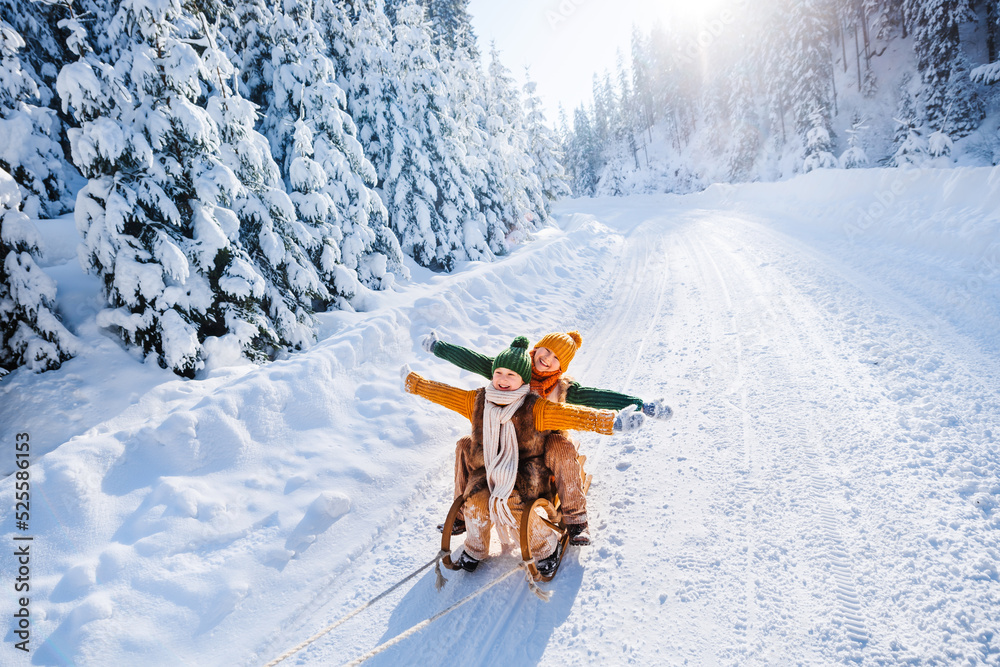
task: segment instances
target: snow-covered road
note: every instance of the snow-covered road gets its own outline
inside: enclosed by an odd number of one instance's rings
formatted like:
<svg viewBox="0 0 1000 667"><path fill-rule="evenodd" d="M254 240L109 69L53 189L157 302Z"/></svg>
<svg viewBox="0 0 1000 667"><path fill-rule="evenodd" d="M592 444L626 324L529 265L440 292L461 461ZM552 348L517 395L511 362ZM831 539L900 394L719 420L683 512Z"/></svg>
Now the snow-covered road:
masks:
<svg viewBox="0 0 1000 667"><path fill-rule="evenodd" d="M812 175L786 183L720 188L688 197L653 196L565 202L556 228L501 261L439 276L415 272L414 282L360 314L333 313L324 320L325 338L312 351L263 367L219 368L195 383L139 366L79 317L94 351L55 373L16 376L4 386L4 419L21 420L9 429L64 433L65 444L38 442L36 539L48 549L35 566L36 664L264 664L364 603L433 557L450 496L452 443L469 428L460 417L400 391L397 369L404 361L429 377L473 388L482 382L422 352L418 340L428 331L492 354L517 335L578 328L585 341L570 370L582 383L668 400L676 416L625 436L579 438L594 480L588 498L594 545L569 551L546 604L530 593L519 573L370 661L371 665L680 664L709 665L842 664L997 664L1000 660L1000 459L999 226L995 216L999 188L993 171L925 172L897 187L898 171ZM453 604L518 565L512 554L486 561L475 573L446 572L449 584L437 593L431 569L298 653L286 664L344 664ZM125 382L118 401L86 372L110 362ZM873 224L857 224L881 193L895 191L899 206ZM31 411L38 401L62 402L58 429ZM7 637L0 663L26 665ZM10 478L3 485L5 530L10 524ZM963 187L983 198L953 197Z"/></svg>
<svg viewBox="0 0 1000 667"><path fill-rule="evenodd" d="M570 552L546 606L529 593L518 576L373 660L372 664L868 664L994 664L1000 660L997 517L997 359L904 293L904 288L873 277L843 252L854 246L796 240L737 207L693 208L668 206L660 199L575 204L623 237L596 265L576 267L564 280L589 285L575 317L586 341L572 368L579 380L648 397L665 396L676 406L674 422L652 423L634 437L582 437L594 481L589 499L595 546ZM510 555L471 575L455 572L445 593L435 594L430 573L398 600L340 628L305 658L317 664L363 653L466 595L516 564ZM383 564L433 555L433 538L410 526L387 534L371 558ZM447 474L432 488L447 497ZM376 576L384 587L399 569ZM358 583L344 579L345 600ZM545 301L554 286L546 285L536 300Z"/></svg>

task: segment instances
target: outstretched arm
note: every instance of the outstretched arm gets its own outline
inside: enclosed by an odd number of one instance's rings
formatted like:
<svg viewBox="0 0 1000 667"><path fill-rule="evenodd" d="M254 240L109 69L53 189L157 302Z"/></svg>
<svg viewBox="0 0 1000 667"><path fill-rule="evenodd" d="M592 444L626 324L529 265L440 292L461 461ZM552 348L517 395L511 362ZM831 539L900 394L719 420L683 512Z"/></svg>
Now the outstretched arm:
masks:
<svg viewBox="0 0 1000 667"><path fill-rule="evenodd" d="M417 395L456 412L472 421L474 410L476 392L472 390L463 390L446 384L428 380L414 372L410 372L405 378L404 383L405 390L409 393Z"/></svg>
<svg viewBox="0 0 1000 667"><path fill-rule="evenodd" d="M492 369L494 358L454 344L444 342L438 339L436 333L432 332L423 340L424 348L436 356L463 369L484 377L488 379L492 379Z"/></svg>
<svg viewBox="0 0 1000 667"><path fill-rule="evenodd" d="M568 388L566 402L596 409L620 410L630 405L634 405L641 409L644 404L644 399L609 390L582 386L576 382L572 382Z"/></svg>
<svg viewBox="0 0 1000 667"><path fill-rule="evenodd" d="M610 410L596 410L585 407L551 402L546 400L537 400L533 408L534 424L538 431L553 430L584 430L609 435L615 432L624 432L637 429L643 424L644 416L631 407L618 413Z"/></svg>
<svg viewBox="0 0 1000 667"><path fill-rule="evenodd" d="M603 389L582 386L576 382L572 382L568 388L566 402L597 409L621 410L633 405L647 416L663 420L669 419L672 415L672 410L661 398L654 401L645 401L638 397Z"/></svg>

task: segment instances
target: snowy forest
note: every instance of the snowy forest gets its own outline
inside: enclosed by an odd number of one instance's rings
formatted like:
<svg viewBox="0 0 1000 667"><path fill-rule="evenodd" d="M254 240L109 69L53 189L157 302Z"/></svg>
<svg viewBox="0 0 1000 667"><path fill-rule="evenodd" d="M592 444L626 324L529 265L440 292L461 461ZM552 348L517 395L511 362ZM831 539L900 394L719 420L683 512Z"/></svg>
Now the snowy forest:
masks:
<svg viewBox="0 0 1000 667"><path fill-rule="evenodd" d="M501 257L549 219L550 204L561 196L697 191L717 182L773 181L824 167L992 165L1000 162L998 97L991 84L1000 79L1000 2L961 0L778 0L766 3L733 2L696 20L682 14L647 31L634 27L629 55L620 52L616 69L593 75L593 100L548 122L534 82L519 83L492 48L485 58L471 26L467 0L282 0L128 2L0 0L0 375L23 365L38 372L59 367L79 346L54 309L56 284L38 263L38 222L72 214L79 235L79 262L102 281L106 304L97 322L143 356L191 378L215 351L262 361L309 347L317 339L316 312L365 309L366 295L408 277L407 264L450 272L461 262Z"/></svg>
<svg viewBox="0 0 1000 667"><path fill-rule="evenodd" d="M997 0L778 0L764 3L734 2L696 22L679 13L675 21L633 31L630 54L619 52L617 68L593 75L593 100L558 119L573 189L577 195L697 191L712 183L775 180L820 168L890 167L903 165L952 166L956 164L987 166L1000 162L998 98L991 85L1000 78L1000 11Z"/></svg>
<svg viewBox="0 0 1000 667"><path fill-rule="evenodd" d="M556 134L546 126L531 82L523 92L494 52L484 67L464 0L423 0L422 4L373 0L310 0L207 2L129 0L125 2L0 0L0 315L0 375L22 365L43 372L72 357L78 344L54 311L55 283L37 263L38 221L72 214L80 237L79 258L88 272L101 278L107 303L97 322L164 367L192 378L213 351L231 350L257 361L307 347L316 339L314 313L332 309L363 309L367 292L386 289L408 274L404 256L431 270L450 271L462 260L489 260L505 253L547 218L550 201L567 192Z"/></svg>

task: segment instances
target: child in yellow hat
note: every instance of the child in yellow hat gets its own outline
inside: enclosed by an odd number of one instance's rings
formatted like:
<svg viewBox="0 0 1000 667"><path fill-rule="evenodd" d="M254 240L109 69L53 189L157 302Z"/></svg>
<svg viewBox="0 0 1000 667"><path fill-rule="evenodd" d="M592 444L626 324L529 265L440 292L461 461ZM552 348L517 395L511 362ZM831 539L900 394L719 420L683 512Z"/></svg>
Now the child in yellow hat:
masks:
<svg viewBox="0 0 1000 667"><path fill-rule="evenodd" d="M471 470L458 494L466 496L465 513L469 533L458 565L471 572L489 552L490 530L495 524L502 539L515 542L521 511L537 498L550 494L547 443L554 429L577 429L607 434L633 430L641 425L644 415L630 407L623 411L599 410L547 401L530 391L532 360L527 352L528 340L518 336L510 346L493 359L491 383L485 387L470 391L427 380L403 367L404 389L455 411L469 419L473 427L465 462ZM535 564L543 575L550 575L559 561L553 532L544 530L543 524L531 529L531 551L541 559Z"/></svg>
<svg viewBox="0 0 1000 667"><path fill-rule="evenodd" d="M564 374L582 343L582 337L578 331L548 333L542 337L530 351L532 364L530 386L532 392L553 402L574 404L597 409L621 410L634 405L646 415L660 419L670 419L673 410L660 399L648 403L640 398L613 391L582 386ZM581 546L590 544L591 539L586 509L586 497L583 491L576 443L563 432L555 431L546 439L546 460L550 464L560 498L565 521L570 530L572 544ZM441 341L433 330L421 343L425 350L466 370L489 378L494 359L463 347ZM466 436L456 443L455 492L456 498L465 486L470 470L468 459L472 441ZM460 533L465 529L461 512L453 527L453 532Z"/></svg>

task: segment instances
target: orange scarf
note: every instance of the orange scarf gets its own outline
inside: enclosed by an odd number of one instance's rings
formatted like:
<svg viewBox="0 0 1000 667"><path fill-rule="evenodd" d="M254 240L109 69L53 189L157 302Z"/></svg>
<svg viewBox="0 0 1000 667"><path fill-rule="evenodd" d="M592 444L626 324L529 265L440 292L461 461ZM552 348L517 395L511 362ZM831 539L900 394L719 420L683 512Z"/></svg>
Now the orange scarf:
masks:
<svg viewBox="0 0 1000 667"><path fill-rule="evenodd" d="M547 397L558 382L563 373L562 369L546 373L542 373L536 370L534 364L534 359L535 349L530 352L532 363L532 373L530 385L531 391L543 397Z"/></svg>

